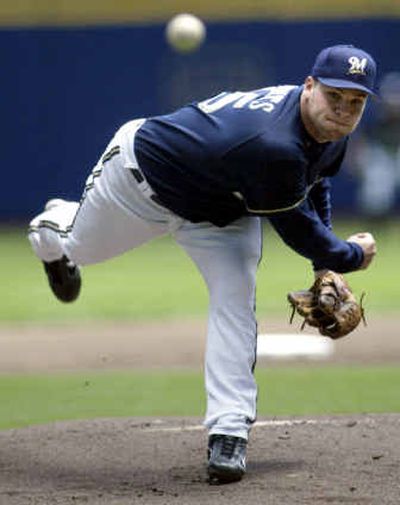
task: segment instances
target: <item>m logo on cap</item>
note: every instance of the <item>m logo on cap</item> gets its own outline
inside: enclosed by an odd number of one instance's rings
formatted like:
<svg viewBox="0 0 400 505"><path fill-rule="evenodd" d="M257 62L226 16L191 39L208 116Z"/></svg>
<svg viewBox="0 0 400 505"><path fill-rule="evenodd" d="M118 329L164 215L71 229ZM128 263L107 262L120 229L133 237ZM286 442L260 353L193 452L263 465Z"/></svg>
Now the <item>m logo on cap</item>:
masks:
<svg viewBox="0 0 400 505"><path fill-rule="evenodd" d="M360 58L356 56L351 56L348 60L350 67L348 71L348 74L355 74L366 75L365 69L366 69L367 62L367 58Z"/></svg>
<svg viewBox="0 0 400 505"><path fill-rule="evenodd" d="M346 45L341 44L329 47L320 51L311 70L311 76L327 86L360 90L371 95L375 95L375 82L377 70L375 61L371 55L364 51L351 45Z"/></svg>

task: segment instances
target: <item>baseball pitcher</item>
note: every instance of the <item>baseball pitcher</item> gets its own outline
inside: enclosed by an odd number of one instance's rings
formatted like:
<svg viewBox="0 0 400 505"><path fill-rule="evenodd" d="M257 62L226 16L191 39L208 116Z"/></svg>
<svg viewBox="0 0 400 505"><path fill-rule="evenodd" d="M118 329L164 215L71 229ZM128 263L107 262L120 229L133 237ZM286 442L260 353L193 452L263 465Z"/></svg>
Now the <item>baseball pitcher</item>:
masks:
<svg viewBox="0 0 400 505"><path fill-rule="evenodd" d="M338 45L323 49L317 56L314 66L302 85L282 85L247 91L224 91L210 98L187 105L167 115L131 120L118 130L89 176L80 203L50 199L42 213L30 221L29 238L36 255L43 263L52 292L62 302L71 302L78 297L81 286L80 267L107 260L163 234L172 234L198 267L208 287L210 300L205 369L207 400L205 425L208 430L208 473L210 482L229 482L241 479L246 470L246 450L250 429L256 418L257 387L254 376L257 329L255 310L256 273L262 251L262 218L268 219L286 244L311 262L317 279L329 272L339 274L367 268L376 253L375 239L368 232L356 233L344 241L333 234L331 222L330 179L340 170L349 136L360 121L369 95L374 94L376 65L371 55L354 46ZM316 300L328 300L315 294L309 321L329 332L340 318L327 321L315 307Z"/></svg>

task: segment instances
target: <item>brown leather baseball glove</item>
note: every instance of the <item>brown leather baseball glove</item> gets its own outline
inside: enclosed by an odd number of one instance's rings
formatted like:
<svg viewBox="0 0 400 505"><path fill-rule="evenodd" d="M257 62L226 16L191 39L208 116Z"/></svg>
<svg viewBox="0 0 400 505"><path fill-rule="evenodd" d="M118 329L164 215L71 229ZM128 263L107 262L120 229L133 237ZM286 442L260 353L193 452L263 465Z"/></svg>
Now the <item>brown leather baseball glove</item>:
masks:
<svg viewBox="0 0 400 505"><path fill-rule="evenodd" d="M295 312L301 315L304 319L301 329L307 325L318 328L320 334L326 336L336 339L343 337L355 329L359 324L362 319L365 325L364 310L362 306L363 294L359 304L343 276L332 271L327 271L324 275L316 280L310 289L291 292L288 295L288 300L293 309L290 321L292 323Z"/></svg>

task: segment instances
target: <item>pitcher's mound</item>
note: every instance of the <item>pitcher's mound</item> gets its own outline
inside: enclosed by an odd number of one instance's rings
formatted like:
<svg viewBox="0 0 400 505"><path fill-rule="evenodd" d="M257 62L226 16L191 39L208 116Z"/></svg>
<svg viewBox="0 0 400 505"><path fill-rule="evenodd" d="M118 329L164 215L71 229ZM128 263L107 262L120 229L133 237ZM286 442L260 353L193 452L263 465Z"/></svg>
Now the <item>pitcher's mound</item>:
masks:
<svg viewBox="0 0 400 505"><path fill-rule="evenodd" d="M248 473L241 482L222 486L210 486L206 479L206 448L207 436L198 419L105 419L65 422L0 432L0 505L97 504L101 505L170 504L242 505L246 503L275 505L316 504L398 504L400 493L400 451L399 447L400 415L366 415L361 416L273 419L260 419L253 428L248 450Z"/></svg>

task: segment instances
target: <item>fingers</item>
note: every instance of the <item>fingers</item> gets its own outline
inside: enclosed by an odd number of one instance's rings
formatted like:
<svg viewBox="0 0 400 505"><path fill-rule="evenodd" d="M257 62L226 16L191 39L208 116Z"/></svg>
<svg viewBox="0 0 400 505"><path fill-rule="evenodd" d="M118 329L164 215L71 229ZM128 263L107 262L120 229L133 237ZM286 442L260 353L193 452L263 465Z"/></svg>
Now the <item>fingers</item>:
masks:
<svg viewBox="0 0 400 505"><path fill-rule="evenodd" d="M318 270L314 271L315 280L316 279L321 278L329 272L329 270L327 269L320 269L322 270Z"/></svg>
<svg viewBox="0 0 400 505"><path fill-rule="evenodd" d="M376 254L377 248L375 240L372 234L368 232L362 232L354 234L347 238L347 241L358 244L362 249L364 254L364 258L363 262L360 267L360 269L365 269L369 266Z"/></svg>

